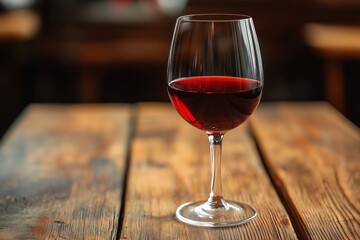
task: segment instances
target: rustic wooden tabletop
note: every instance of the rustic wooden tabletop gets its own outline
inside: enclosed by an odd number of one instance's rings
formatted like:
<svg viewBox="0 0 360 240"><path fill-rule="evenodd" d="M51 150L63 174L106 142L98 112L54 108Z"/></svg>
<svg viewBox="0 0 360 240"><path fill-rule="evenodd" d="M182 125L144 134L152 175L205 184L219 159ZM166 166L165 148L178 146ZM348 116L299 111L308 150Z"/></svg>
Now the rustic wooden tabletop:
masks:
<svg viewBox="0 0 360 240"><path fill-rule="evenodd" d="M31 105L21 115L3 138L0 149L0 239L360 239L360 130L326 103L284 103L261 103L259 108L247 123L227 133L223 143L223 190L225 198L244 202L256 207L259 213L255 220L240 226L224 228L204 228L185 225L175 219L175 210L181 204L188 201L207 199L210 188L210 163L207 136L202 132L192 127L179 117L171 105L163 103L71 105Z"/></svg>

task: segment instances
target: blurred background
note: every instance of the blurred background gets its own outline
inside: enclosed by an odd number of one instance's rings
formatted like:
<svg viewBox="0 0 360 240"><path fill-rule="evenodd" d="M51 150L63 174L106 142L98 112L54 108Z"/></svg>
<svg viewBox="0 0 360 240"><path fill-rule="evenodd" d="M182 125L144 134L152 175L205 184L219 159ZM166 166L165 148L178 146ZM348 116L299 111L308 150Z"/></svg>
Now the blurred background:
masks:
<svg viewBox="0 0 360 240"><path fill-rule="evenodd" d="M158 0L63 0L59 1L45 0L0 0L0 138L24 108L31 103L55 103L116 102L133 103L141 101L169 101L166 92L166 63L174 26L177 17L184 14L214 12L239 13L253 16L262 52L265 76L264 101L303 101L324 100L328 101L359 127L360 123L359 99L355 97L360 86L360 0L354 0Z"/></svg>

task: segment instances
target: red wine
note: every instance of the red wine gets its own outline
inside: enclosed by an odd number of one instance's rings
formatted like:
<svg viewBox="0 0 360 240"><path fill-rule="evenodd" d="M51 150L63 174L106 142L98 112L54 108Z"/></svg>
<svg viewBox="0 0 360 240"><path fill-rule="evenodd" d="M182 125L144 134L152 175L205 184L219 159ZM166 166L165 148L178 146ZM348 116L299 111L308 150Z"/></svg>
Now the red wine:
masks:
<svg viewBox="0 0 360 240"><path fill-rule="evenodd" d="M197 128L213 133L223 133L238 126L246 120L253 112L257 106L260 100L262 89L262 85L260 81L247 78L242 78L222 76L201 76L197 77L182 78L172 81L168 86L168 94L173 105L179 114L188 122Z"/></svg>

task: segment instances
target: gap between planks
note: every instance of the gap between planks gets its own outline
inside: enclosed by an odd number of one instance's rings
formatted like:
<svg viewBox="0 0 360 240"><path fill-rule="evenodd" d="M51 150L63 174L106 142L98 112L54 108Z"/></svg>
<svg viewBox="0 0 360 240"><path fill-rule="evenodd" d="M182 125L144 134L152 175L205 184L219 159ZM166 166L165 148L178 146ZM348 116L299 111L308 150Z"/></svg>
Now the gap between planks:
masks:
<svg viewBox="0 0 360 240"><path fill-rule="evenodd" d="M118 224L117 230L116 239L120 239L124 220L125 207L126 203L126 196L129 174L129 170L131 163L131 155L132 157L131 151L137 123L138 119L138 108L136 104L133 104L130 112L129 125L128 140L126 148L126 157L124 171L124 176L123 187L122 196L120 196L121 202L121 208L120 208Z"/></svg>
<svg viewBox="0 0 360 240"><path fill-rule="evenodd" d="M296 235L298 239L307 240L311 239L310 235L307 230L305 225L301 218L298 214L293 203L292 202L290 196L285 192L280 190L285 188L282 183L270 169L269 163L265 162L264 152L260 146L260 142L254 132L254 128L253 124L249 121L250 122L249 127L249 134L253 139L257 150L259 155L260 161L263 167L269 178L272 185L275 190L290 219L292 225L294 229Z"/></svg>

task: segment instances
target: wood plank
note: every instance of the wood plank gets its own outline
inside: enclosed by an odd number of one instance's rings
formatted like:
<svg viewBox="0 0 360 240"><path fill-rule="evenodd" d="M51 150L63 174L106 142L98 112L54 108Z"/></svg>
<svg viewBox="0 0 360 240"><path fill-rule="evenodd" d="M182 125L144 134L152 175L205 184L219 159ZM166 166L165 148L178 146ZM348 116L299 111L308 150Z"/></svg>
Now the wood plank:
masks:
<svg viewBox="0 0 360 240"><path fill-rule="evenodd" d="M123 186L131 111L128 105L33 105L28 107L7 135L2 143L0 150L0 239L116 239Z"/></svg>
<svg viewBox="0 0 360 240"><path fill-rule="evenodd" d="M226 228L205 228L193 227L180 222L175 219L175 210L181 204L188 201L207 199L210 189L210 171L209 148L206 134L190 126L167 104L140 104L138 108L137 116L138 120L131 153L131 161L126 191L125 210L120 239L254 239L297 239L288 216L269 180L262 166L255 146L245 126L228 133L224 138L223 153L223 189L225 198L244 202L254 206L259 212L259 216L253 221L241 226Z"/></svg>
<svg viewBox="0 0 360 240"><path fill-rule="evenodd" d="M359 222L360 200L360 136L359 129L348 121L328 104L324 103L268 103L261 106L258 112L251 122L266 164L277 187L287 206L295 228L299 230L301 239L360 239L360 226Z"/></svg>

